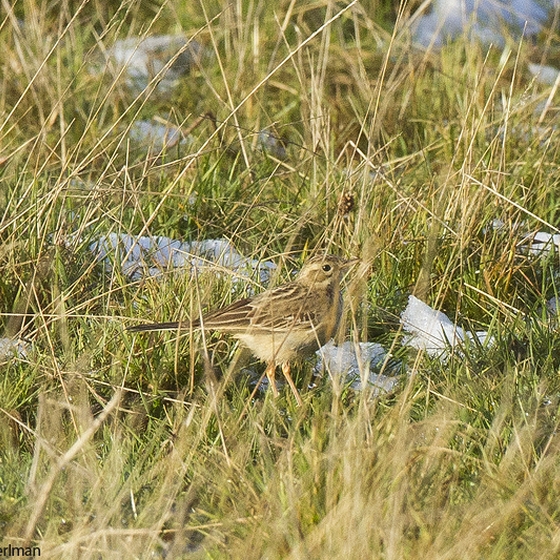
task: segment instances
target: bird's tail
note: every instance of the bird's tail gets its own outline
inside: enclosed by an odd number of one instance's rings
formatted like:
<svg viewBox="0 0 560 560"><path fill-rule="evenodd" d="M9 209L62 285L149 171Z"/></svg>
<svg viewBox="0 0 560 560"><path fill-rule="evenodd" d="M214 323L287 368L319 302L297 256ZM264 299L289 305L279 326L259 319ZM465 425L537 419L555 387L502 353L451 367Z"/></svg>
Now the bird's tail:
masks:
<svg viewBox="0 0 560 560"><path fill-rule="evenodd" d="M131 326L126 329L127 331L134 332L154 331L167 330L177 330L186 329L190 328L191 324L188 320L184 322L169 322L163 323L143 324Z"/></svg>

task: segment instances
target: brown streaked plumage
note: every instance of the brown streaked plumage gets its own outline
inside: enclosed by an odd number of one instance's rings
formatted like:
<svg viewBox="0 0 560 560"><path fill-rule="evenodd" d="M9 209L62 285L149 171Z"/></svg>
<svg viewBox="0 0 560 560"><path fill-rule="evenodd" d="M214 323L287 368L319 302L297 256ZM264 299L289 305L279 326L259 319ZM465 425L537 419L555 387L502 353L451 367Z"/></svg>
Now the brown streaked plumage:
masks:
<svg viewBox="0 0 560 560"><path fill-rule="evenodd" d="M129 331L175 330L183 328L201 328L229 333L243 343L256 356L267 364L266 373L275 396L278 394L275 383L275 369L279 365L299 404L303 403L291 377L290 362L295 359L312 353L336 335L342 312L342 300L340 284L343 273L358 260L347 260L331 255L320 255L308 260L294 281L266 291L252 298L246 298L208 314L200 320L177 322L146 324L129 327Z"/></svg>

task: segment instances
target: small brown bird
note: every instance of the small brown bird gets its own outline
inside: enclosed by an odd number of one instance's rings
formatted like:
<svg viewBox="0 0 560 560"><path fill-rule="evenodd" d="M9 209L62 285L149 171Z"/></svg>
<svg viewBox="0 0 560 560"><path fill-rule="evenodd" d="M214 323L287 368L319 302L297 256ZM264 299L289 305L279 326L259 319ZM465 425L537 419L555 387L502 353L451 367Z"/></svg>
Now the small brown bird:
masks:
<svg viewBox="0 0 560 560"><path fill-rule="evenodd" d="M274 395L278 395L275 380L276 367L281 364L282 371L298 403L302 401L291 376L290 361L311 354L333 337L338 328L342 312L342 299L340 284L343 273L356 263L358 259L347 260L331 255L314 256L306 263L294 281L266 291L252 298L246 298L208 314L201 319L190 322L177 322L146 324L129 327L129 331L177 330L183 328L201 328L229 333L239 340L256 356L267 364L266 373Z"/></svg>

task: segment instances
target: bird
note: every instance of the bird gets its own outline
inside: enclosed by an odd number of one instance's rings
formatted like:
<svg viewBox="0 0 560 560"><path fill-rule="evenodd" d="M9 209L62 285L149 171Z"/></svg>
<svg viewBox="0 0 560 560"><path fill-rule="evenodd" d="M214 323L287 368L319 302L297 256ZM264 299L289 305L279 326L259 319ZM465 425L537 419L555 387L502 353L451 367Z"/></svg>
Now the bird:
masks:
<svg viewBox="0 0 560 560"><path fill-rule="evenodd" d="M299 405L303 404L291 375L291 362L311 354L331 339L337 333L342 313L342 296L340 284L343 276L359 259L345 259L329 254L313 256L304 264L296 278L292 281L267 290L255 296L242 299L207 314L196 320L133 325L126 330L133 332L165 330L180 330L184 328L198 328L206 330L214 330L230 334L244 345L260 360L266 363L266 372L274 397L278 396L275 378L276 369L279 365Z"/></svg>

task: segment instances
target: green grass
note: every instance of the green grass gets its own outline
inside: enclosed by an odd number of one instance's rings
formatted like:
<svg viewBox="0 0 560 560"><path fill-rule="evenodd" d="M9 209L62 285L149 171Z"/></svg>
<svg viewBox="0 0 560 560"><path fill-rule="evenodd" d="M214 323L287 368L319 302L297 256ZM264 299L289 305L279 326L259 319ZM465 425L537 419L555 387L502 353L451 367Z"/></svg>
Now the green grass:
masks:
<svg viewBox="0 0 560 560"><path fill-rule="evenodd" d="M332 2L174 2L50 3L22 1L0 23L0 320L4 335L29 340L27 355L0 363L0 547L37 545L46 558L240 558L532 559L558 557L560 546L559 349L557 326L542 310L547 299L558 293L558 254L538 260L519 253L515 246L529 230L557 231L560 183L557 91L532 81L526 63L556 56L543 45L559 41L551 32L534 46L511 43L505 51L456 42L438 52L422 53L411 47L404 19L397 19L391 3L369 0L349 6ZM266 392L249 399L253 388L239 367L228 370L237 349L230 338L209 334L132 335L123 329L140 320L171 320L224 304L260 285L255 277L240 285L231 274L207 269L196 277L168 270L161 278L134 281L95 262L87 245L108 233L164 235L188 241L226 237L245 256L278 264L272 283L287 281L308 255L319 250L361 257L365 264L348 284L348 310L339 339L382 342L401 362L407 373L395 393L378 397L331 383L327 374L309 391L312 363L303 363L294 373L305 404L298 408L288 388L276 400ZM204 60L170 94L136 95L108 72L91 73L103 50L127 35L181 32L194 37L206 48ZM444 363L402 347L398 318L412 292L469 330L487 330L496 342L484 348L471 344ZM154 158L127 140L134 120L160 117L191 131L192 143ZM270 126L286 140L288 159L278 162L256 146L259 131ZM343 216L338 205L345 194L354 199L354 207ZM486 228L494 218L505 222L501 231Z"/></svg>

